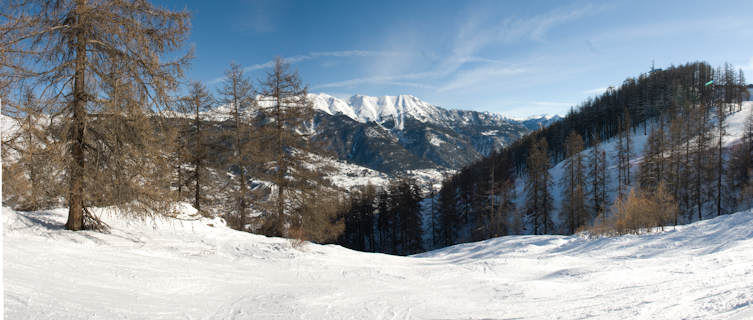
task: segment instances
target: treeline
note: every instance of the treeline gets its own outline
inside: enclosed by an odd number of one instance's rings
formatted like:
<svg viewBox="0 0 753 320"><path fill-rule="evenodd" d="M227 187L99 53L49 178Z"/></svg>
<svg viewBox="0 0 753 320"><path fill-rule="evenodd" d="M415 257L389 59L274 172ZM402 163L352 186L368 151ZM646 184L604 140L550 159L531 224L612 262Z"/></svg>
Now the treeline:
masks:
<svg viewBox="0 0 753 320"><path fill-rule="evenodd" d="M69 208L66 230L94 229L107 230L107 226L89 211L90 206L111 206L136 216L176 214L174 204L178 201L188 201L203 215L225 217L233 228L272 235L324 242L336 239L344 227L337 215L344 202L341 192L325 181L310 157L316 147L310 140L313 112L305 87L297 73L279 58L263 78L255 82L249 79L238 64L229 66L219 90L213 93L201 82L192 82L185 87L184 69L193 55L181 47L189 32L189 13L161 9L145 1L73 1L47 5L43 2L12 1L3 8L0 48L0 97L3 103L3 113L15 120L17 129L3 137L3 203L24 210L37 210L63 204ZM164 56L176 57L165 62Z"/></svg>
<svg viewBox="0 0 753 320"><path fill-rule="evenodd" d="M445 217L439 227L446 245L520 232L537 234L556 233L571 233L596 224L626 225L628 221L642 215L654 219L652 223L631 225L644 226L687 222L730 212L746 205L751 200L751 161L753 157L750 134L746 134L741 144L726 149L723 139L727 136L725 120L729 114L739 111L743 100L747 98L744 75L727 64L716 69L705 63L692 63L663 70L654 69L636 78L629 78L618 88L610 88L603 94L572 109L564 119L530 134L490 156L466 168L445 181L439 195L439 210ZM655 204L654 214L632 214L631 219L621 219L636 207L629 201ZM634 141L635 135L647 135L642 162L638 165L629 161L637 156ZM560 180L554 182L549 169L562 160ZM514 195L516 182L522 185L523 195ZM667 197L677 204L676 210L666 207ZM599 141L613 140L608 150ZM662 210L670 213L655 219ZM749 123L747 130L753 131L753 124ZM509 199L521 199L516 205ZM555 203L555 195L559 195L560 201Z"/></svg>

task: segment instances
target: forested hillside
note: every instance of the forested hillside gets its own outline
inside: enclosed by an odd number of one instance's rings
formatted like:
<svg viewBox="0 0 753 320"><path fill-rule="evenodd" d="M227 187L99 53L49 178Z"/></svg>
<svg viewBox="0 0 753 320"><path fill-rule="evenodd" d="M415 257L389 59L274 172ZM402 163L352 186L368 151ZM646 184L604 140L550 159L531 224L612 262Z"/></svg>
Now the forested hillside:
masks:
<svg viewBox="0 0 753 320"><path fill-rule="evenodd" d="M509 234L527 234L570 233L588 228L598 229L602 232L637 232L644 227L693 221L730 212L747 205L752 196L750 175L753 146L753 121L735 124L734 135L729 130L729 117L748 117L749 110L742 111L743 102L749 98L742 70L735 71L727 64L717 68L701 62L652 70L635 78L627 78L619 88L613 88L571 110L563 119L524 137L501 151L461 170L458 174L445 181L438 197L438 212L435 217L441 226L436 236L445 245ZM637 213L630 210L636 206L644 209Z"/></svg>

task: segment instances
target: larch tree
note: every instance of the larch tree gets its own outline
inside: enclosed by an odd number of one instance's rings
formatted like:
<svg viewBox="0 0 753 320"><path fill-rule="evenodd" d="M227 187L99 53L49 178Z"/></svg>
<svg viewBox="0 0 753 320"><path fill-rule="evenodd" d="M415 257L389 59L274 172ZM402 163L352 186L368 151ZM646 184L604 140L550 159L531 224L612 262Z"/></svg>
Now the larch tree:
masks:
<svg viewBox="0 0 753 320"><path fill-rule="evenodd" d="M511 213L515 210L514 197L514 185L509 174L504 172L504 164L499 166L496 158L500 155L492 155L490 158L489 182L488 193L483 194L487 201L483 216L483 239L491 238L509 234L510 230L509 224L507 219Z"/></svg>
<svg viewBox="0 0 753 320"><path fill-rule="evenodd" d="M106 177L96 176L102 173L121 178L120 184L127 184L129 202L151 207L165 201L151 201L164 192L154 193L141 188L155 180L146 175L157 174L161 171L148 161L139 161L140 172L115 172L126 167L109 165L121 160L124 155L116 153L116 146L135 152L141 150L141 156L156 149L138 147L151 145L153 141L141 139L154 137L145 135L129 136L117 131L118 137L106 137L112 133L102 129L108 124L116 121L130 128L129 132L152 132L153 121L148 115L165 104L169 94L175 88L190 55L177 53L178 59L164 62L159 56L179 50L189 31L189 17L187 12L175 12L157 7L145 1L105 0L14 1L4 1L0 28L2 57L0 68L0 83L11 86L21 83L32 84L43 104L60 106L50 114L59 121L67 150L65 158L68 189L65 195L69 208L68 220L65 227L70 230L95 229L98 224L86 207L96 203L123 204L101 197L112 197L116 187L104 189L98 183Z"/></svg>
<svg viewBox="0 0 753 320"><path fill-rule="evenodd" d="M548 170L549 166L548 144L544 138L539 138L531 147L528 154L527 163L527 182L525 187L527 195L525 207L526 214L531 218L534 229L534 234L548 234L551 223L549 217L552 207L552 197L550 192L551 176Z"/></svg>
<svg viewBox="0 0 753 320"><path fill-rule="evenodd" d="M213 108L215 102L205 85L200 82L191 82L188 92L181 100L180 107L182 112L186 115L190 115L190 121L185 131L185 136L188 140L185 144L188 151L186 162L190 164L190 173L187 174L186 182L193 185L192 188L193 194L192 201L194 208L205 214L206 212L202 211L202 204L206 202L206 197L205 192L209 183L207 163L209 155L209 143L208 139L209 129L205 119L205 113Z"/></svg>
<svg viewBox="0 0 753 320"><path fill-rule="evenodd" d="M591 206L594 216L602 216L603 218L607 208L607 183L608 179L606 154L602 147L597 135L594 135L591 141L592 145L588 155L588 171L587 178L589 187L588 192L591 202Z"/></svg>
<svg viewBox="0 0 753 320"><path fill-rule="evenodd" d="M566 159L564 163L564 174L562 175L560 183L564 192L563 202L561 207L565 220L567 221L569 233L573 234L581 226L585 225L588 221L588 213L586 205L584 189L585 183L585 167L582 153L584 146L583 138L572 130L566 139Z"/></svg>
<svg viewBox="0 0 753 320"><path fill-rule="evenodd" d="M675 114L670 122L669 127L669 133L666 142L666 148L669 152L665 173L667 191L672 194L674 199L677 199L682 211L684 202L680 201L685 193L685 181L687 177L686 172L686 166L682 156L683 152L683 146L686 139L684 134L683 125L683 120ZM678 221L678 215L674 215L674 224L677 225ZM679 209L676 213L680 211Z"/></svg>
<svg viewBox="0 0 753 320"><path fill-rule="evenodd" d="M665 159L664 155L665 147L664 131L661 123L657 128L653 129L648 136L646 146L644 149L643 159L640 165L639 176L639 185L643 190L652 191L661 183L665 181Z"/></svg>
<svg viewBox="0 0 753 320"><path fill-rule="evenodd" d="M624 163L623 162L625 183L629 187L631 184L631 167L630 160L634 153L631 151L632 143L632 135L631 137L632 124L629 111L625 110L623 118L624 128L624 141L625 151L623 159Z"/></svg>
<svg viewBox="0 0 753 320"><path fill-rule="evenodd" d="M439 193L438 202L439 207L438 212L440 224L438 232L439 240L440 245L448 246L456 243L458 236L460 224L461 220L459 216L457 192L457 186L454 179L451 179L444 182L443 186Z"/></svg>
<svg viewBox="0 0 753 320"><path fill-rule="evenodd" d="M14 159L18 161L3 161L3 192L4 202L20 210L38 210L56 204L54 200L61 194L61 182L56 171L60 166L61 143L50 132L49 117L45 116L45 108L30 89L23 89L20 103L4 100L4 110L9 118L14 119L17 130L7 130L3 136L2 149L4 159Z"/></svg>
<svg viewBox="0 0 753 320"><path fill-rule="evenodd" d="M727 115L724 105L725 100L734 101L734 96L728 96L727 99L719 101L719 99L716 100L716 134L715 163L714 173L716 182L715 189L716 193L715 198L716 212L717 216L721 215L723 210L722 206L723 178L725 176L724 149L723 140L727 133L727 125L726 121ZM725 79L726 94L728 95L734 91L734 79L729 79L729 76L735 74L731 72L728 72L724 75L728 75ZM729 69L729 65L724 65Z"/></svg>
<svg viewBox="0 0 753 320"><path fill-rule="evenodd" d="M304 200L316 198L313 193L317 191L322 182L321 175L304 166L309 159L309 153L312 148L310 138L312 133L309 127L313 118L313 107L307 95L308 89L303 85L297 72L290 70L290 66L278 57L274 65L260 85L259 109L263 118L261 128L264 140L260 142L267 148L265 153L270 161L270 178L274 184L275 192L270 216L266 217L263 229L266 234L280 236L286 235L289 227L304 228L302 214L311 213L302 211Z"/></svg>
<svg viewBox="0 0 753 320"><path fill-rule="evenodd" d="M690 115L692 132L692 141L690 159L690 199L693 206L695 207L698 220L703 220L703 207L708 198L708 186L713 167L710 165L714 162L710 157L709 151L711 147L712 139L711 135L710 122L708 122L710 105L708 99L710 95L701 88L701 94L692 114Z"/></svg>
<svg viewBox="0 0 753 320"><path fill-rule="evenodd" d="M250 81L245 75L241 66L234 63L225 72L225 78L219 92L219 102L227 108L229 115L230 129L229 135L233 141L232 160L230 169L236 173L236 185L233 195L236 213L236 225L239 230L243 230L247 223L247 212L250 201L248 182L248 175L251 170L251 157L255 151L254 139L251 134L251 117L256 101L254 95L254 89Z"/></svg>

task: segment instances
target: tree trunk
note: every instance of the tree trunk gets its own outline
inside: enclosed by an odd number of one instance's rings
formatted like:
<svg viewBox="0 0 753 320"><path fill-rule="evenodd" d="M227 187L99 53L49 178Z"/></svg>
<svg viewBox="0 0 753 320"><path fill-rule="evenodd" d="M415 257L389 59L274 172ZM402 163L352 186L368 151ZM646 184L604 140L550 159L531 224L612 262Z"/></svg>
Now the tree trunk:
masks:
<svg viewBox="0 0 753 320"><path fill-rule="evenodd" d="M201 202L200 204L201 196L201 185L200 180L201 176L200 172L202 163L202 159L204 155L203 145L200 126L200 101L197 97L194 102L195 104L195 116L196 138L196 143L197 151L195 155L194 166L195 189L194 192L194 206L197 210L197 211L201 212Z"/></svg>
<svg viewBox="0 0 753 320"><path fill-rule="evenodd" d="M246 223L246 206L245 202L247 190L246 185L246 180L242 158L241 141L241 127L239 103L237 97L239 93L234 92L235 129L236 147L235 152L236 160L236 164L239 170L239 194L238 198L239 214L239 230L243 230Z"/></svg>
<svg viewBox="0 0 753 320"><path fill-rule="evenodd" d="M81 12L85 9L86 4L86 0L78 0L76 5L77 25L77 35L75 53L76 54L73 96L73 126L71 129L71 153L72 161L70 165L70 184L69 211L66 229L75 231L84 229L84 174L85 166L84 143L84 136L87 116L85 106L86 101L85 76L87 60L86 53L86 36L82 29L83 25Z"/></svg>

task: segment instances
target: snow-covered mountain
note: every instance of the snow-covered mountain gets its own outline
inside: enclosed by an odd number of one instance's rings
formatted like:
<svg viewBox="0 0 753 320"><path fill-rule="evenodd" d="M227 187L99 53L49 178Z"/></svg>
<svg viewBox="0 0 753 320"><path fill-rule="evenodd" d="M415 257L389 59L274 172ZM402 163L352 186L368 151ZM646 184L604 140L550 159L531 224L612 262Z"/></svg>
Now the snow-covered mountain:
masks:
<svg viewBox="0 0 753 320"><path fill-rule="evenodd" d="M323 93L308 95L315 109L322 111L331 115L342 114L362 123L375 122L380 124L391 121L395 123L394 127L400 130L404 129L404 122L406 118L412 118L419 121L449 126L472 123L475 118L494 123L504 123L532 121L549 121L559 119L558 116L539 115L520 120L505 117L496 113L451 109L447 109L431 104L411 95L385 96L373 97L375 96L354 95L345 100Z"/></svg>
<svg viewBox="0 0 753 320"><path fill-rule="evenodd" d="M518 121L494 113L442 108L410 95L386 96L377 97L358 95L343 99L322 93L308 95L315 109L319 111L316 132L321 141L337 154L340 159L359 164L373 169L391 173L408 170L423 169L458 169L517 139L542 123L547 124L557 119L546 117Z"/></svg>
<svg viewBox="0 0 753 320"><path fill-rule="evenodd" d="M443 108L424 101L412 95L384 96L379 97L356 95L343 99L324 93L311 93L308 97L316 111L313 131L315 139L335 155L337 159L390 175L403 174L410 170L438 171L456 170L508 144L531 131L550 124L560 118L543 115L517 120L495 113ZM230 113L227 106L219 106L204 113L204 118L211 121L220 122L227 120ZM167 112L165 116L178 118L187 116L173 112Z"/></svg>

